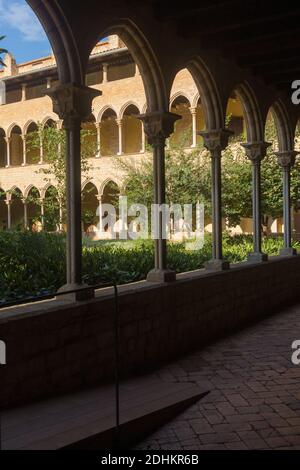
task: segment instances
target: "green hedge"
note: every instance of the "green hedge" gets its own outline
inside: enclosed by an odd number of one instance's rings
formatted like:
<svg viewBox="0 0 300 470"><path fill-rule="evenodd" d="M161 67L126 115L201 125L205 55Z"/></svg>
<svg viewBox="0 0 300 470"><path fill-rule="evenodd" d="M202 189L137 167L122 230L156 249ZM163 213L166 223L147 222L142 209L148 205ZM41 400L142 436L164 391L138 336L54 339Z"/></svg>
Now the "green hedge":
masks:
<svg viewBox="0 0 300 470"><path fill-rule="evenodd" d="M66 282L66 269L65 262L66 240L64 235L42 233L18 232L0 232L0 303L10 300L18 300L23 298L55 292L61 286ZM83 248L83 266L84 280L91 285L104 281L116 280L120 283L137 281L145 278L146 274L153 268L154 258L154 245L152 241L140 242L106 242L85 242ZM168 267L178 272L184 272L203 267L204 262L211 258L211 235L206 235L204 247L200 250L194 251L185 250L185 244L177 243L170 243L168 247ZM252 249L252 236L239 235L232 237L225 234L224 239L224 255L231 263L240 262L246 259L248 254ZM282 245L282 239L267 238L263 243L263 250L270 255L277 255ZM295 247L299 249L300 244L296 242Z"/></svg>

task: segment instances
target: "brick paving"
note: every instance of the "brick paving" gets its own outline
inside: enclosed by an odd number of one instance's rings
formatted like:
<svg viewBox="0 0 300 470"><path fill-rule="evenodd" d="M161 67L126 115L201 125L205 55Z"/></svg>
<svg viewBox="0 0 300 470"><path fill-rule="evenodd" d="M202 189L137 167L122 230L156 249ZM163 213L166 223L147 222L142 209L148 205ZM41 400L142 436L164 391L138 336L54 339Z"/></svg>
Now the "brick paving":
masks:
<svg viewBox="0 0 300 470"><path fill-rule="evenodd" d="M291 361L291 344L296 339L300 339L300 304L194 353L164 367L157 374L165 380L172 382L192 382L204 385L212 391L209 395L137 446L138 449L156 450L160 449L165 450L272 449L300 449L300 366L293 365Z"/></svg>

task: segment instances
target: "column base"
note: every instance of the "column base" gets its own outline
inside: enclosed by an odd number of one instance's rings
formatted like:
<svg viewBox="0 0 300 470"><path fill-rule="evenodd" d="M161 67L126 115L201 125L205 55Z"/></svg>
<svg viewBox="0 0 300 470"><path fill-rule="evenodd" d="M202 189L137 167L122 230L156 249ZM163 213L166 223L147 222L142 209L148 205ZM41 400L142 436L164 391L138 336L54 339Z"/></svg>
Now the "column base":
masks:
<svg viewBox="0 0 300 470"><path fill-rule="evenodd" d="M260 252L256 252L258 253L253 252L248 255L247 261L250 263L260 263L268 261L268 255L264 253Z"/></svg>
<svg viewBox="0 0 300 470"><path fill-rule="evenodd" d="M297 255L297 250L291 247L287 247L289 248L282 248L280 251L280 256L293 256Z"/></svg>
<svg viewBox="0 0 300 470"><path fill-rule="evenodd" d="M172 282L176 281L176 273L177 272L166 269L167 270L154 269L149 272L147 276L147 281L149 282L164 283Z"/></svg>
<svg viewBox="0 0 300 470"><path fill-rule="evenodd" d="M88 285L84 284L66 284L58 290L58 293L57 300L80 301L83 301L92 299L95 297L95 293L93 288L87 289Z"/></svg>
<svg viewBox="0 0 300 470"><path fill-rule="evenodd" d="M213 259L205 263L205 269L208 271L214 272L223 271L230 269L230 264L228 261L221 259Z"/></svg>

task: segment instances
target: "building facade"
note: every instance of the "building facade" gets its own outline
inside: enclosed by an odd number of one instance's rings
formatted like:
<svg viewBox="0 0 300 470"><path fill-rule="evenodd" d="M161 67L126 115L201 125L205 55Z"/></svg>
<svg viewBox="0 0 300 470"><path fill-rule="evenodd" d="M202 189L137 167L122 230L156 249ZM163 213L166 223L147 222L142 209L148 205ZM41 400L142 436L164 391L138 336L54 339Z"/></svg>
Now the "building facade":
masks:
<svg viewBox="0 0 300 470"><path fill-rule="evenodd" d="M39 126L62 126L62 122L52 110L52 101L45 93L58 83L58 74L54 55L17 65L12 55L7 53L5 60L6 67L0 71L0 81L6 85L0 108L0 229L9 229L22 225L30 228L38 207L30 202L30 195L37 195L40 202L39 210L43 214L44 201L48 193L57 185L54 175L45 177L45 170L48 166L46 161L42 140L39 151L29 151L27 143L30 133L35 132ZM147 155L146 139L142 122L135 117L146 112L146 99L143 81L138 68L129 51L119 37L114 35L97 44L90 57L86 85L101 91L102 95L94 99L92 113L89 122L83 124L84 128L92 131L92 137L95 141L96 154L89 161L90 170L88 178L82 180L83 198L83 207L96 213L103 202L109 202L109 195L112 191L121 193L123 177L121 169L116 166L114 157L138 162ZM200 95L197 87L188 69L183 69L177 74L173 84L170 102L170 110L183 118L177 123L175 132L170 138L177 143L185 136L184 145L188 148L196 148L201 138L196 132L205 127ZM227 111L231 118L229 128L237 135L243 134L245 125L241 103L234 94L229 99ZM239 227L235 227L232 231L250 233L252 230L252 220L243 218ZM275 220L272 226L272 232L282 232L282 220ZM207 219L206 230L211 230L211 223Z"/></svg>

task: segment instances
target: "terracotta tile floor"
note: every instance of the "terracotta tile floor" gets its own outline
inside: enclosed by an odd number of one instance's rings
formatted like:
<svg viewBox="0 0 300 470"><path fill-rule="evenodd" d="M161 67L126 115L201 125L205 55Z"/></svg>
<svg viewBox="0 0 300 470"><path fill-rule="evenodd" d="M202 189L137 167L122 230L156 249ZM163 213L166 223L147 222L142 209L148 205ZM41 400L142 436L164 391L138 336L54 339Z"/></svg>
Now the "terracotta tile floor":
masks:
<svg viewBox="0 0 300 470"><path fill-rule="evenodd" d="M293 365L291 361L292 350L291 345L295 339L300 339L300 304L259 323L193 354L185 357L165 367L158 372L159 377L166 381L175 382L191 381L211 390L209 395L136 447L142 449L184 450L209 449L300 449L300 366Z"/></svg>

